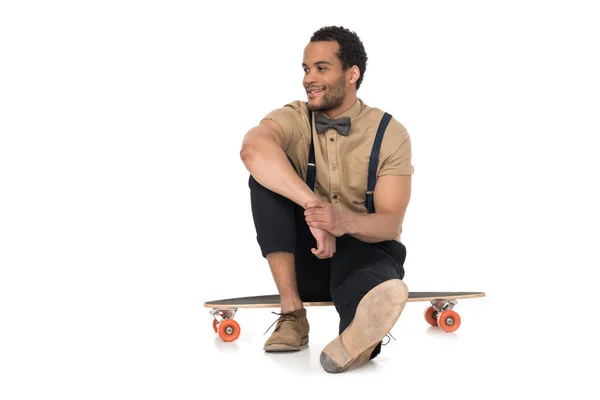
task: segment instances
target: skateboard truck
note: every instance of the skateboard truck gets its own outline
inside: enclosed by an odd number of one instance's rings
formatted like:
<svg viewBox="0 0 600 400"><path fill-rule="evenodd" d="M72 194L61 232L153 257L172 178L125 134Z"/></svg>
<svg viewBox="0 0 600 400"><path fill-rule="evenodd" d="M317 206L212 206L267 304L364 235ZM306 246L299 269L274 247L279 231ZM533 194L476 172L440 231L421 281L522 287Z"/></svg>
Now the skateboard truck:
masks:
<svg viewBox="0 0 600 400"><path fill-rule="evenodd" d="M213 309L209 312L218 322L219 323L223 321L225 319L233 319L237 311L237 308L234 308L230 309Z"/></svg>
<svg viewBox="0 0 600 400"><path fill-rule="evenodd" d="M241 331L238 323L233 318L237 312L237 308L222 309L214 308L209 313L214 317L213 324L213 328L216 333L218 333L222 340L226 342L230 342L236 340L239 336Z"/></svg>
<svg viewBox="0 0 600 400"><path fill-rule="evenodd" d="M432 305L435 309L436 311L440 312L444 310L452 310L455 305L459 303L457 300L445 300L441 299L443 300L432 300L430 301Z"/></svg>
<svg viewBox="0 0 600 400"><path fill-rule="evenodd" d="M443 299L430 300L432 305L425 310L425 318L428 323L433 326L439 326L444 332L454 332L459 328L461 321L459 314L452 310L458 301L454 299L447 300Z"/></svg>

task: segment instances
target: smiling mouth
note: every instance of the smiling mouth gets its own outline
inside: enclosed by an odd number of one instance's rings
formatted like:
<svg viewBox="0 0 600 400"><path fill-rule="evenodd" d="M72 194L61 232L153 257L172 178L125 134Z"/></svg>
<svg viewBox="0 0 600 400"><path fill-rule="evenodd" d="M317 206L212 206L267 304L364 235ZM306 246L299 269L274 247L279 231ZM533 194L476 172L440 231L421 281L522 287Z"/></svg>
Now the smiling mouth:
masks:
<svg viewBox="0 0 600 400"><path fill-rule="evenodd" d="M308 98L314 98L320 95L324 90L324 88L311 88L313 89L308 89L307 92Z"/></svg>

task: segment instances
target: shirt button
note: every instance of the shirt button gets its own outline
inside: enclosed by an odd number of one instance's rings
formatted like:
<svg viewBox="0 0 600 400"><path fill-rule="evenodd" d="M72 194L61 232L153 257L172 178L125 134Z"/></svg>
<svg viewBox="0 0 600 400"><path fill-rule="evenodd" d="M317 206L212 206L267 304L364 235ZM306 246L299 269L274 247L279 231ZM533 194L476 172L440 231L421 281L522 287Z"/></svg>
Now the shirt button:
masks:
<svg viewBox="0 0 600 400"><path fill-rule="evenodd" d="M330 138L330 142L334 142L334 138Z"/></svg>
<svg viewBox="0 0 600 400"><path fill-rule="evenodd" d="M332 171L336 171L337 169L337 167L335 166L333 166L331 167Z"/></svg>
<svg viewBox="0 0 600 400"><path fill-rule="evenodd" d="M333 199L337 199L338 197L335 193L333 196Z"/></svg>

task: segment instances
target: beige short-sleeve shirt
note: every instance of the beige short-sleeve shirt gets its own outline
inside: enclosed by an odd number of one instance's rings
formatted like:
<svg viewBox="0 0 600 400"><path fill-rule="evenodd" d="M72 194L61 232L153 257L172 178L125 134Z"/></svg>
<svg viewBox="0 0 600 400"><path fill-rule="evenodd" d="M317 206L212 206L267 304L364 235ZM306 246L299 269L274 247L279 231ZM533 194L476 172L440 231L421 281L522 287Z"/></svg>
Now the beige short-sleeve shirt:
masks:
<svg viewBox="0 0 600 400"><path fill-rule="evenodd" d="M310 129L307 104L301 101L295 101L272 111L263 118L276 122L283 132L284 150L294 163L302 179L306 181L311 133L314 142L316 170L315 194L319 199L329 202L343 212L360 215L367 215L366 198L369 161L378 126L384 114L382 110L365 105L362 100L357 99L356 103L346 112L337 118L349 116L351 120L351 129L347 136L340 135L334 128L320 134L316 132L313 112L313 133ZM379 155L379 161L377 169L377 177L387 175L412 175L414 170L411 160L411 143L406 128L392 117L384 134Z"/></svg>

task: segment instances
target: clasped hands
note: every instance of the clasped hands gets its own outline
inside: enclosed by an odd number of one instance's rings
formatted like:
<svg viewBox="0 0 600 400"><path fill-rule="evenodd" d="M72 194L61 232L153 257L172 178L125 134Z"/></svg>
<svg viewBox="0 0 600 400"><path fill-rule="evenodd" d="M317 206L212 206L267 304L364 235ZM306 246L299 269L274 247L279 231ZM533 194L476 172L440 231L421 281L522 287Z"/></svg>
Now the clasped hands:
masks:
<svg viewBox="0 0 600 400"><path fill-rule="evenodd" d="M312 200L306 203L304 213L306 221L312 234L316 238L317 248L312 248L311 251L317 258L322 259L331 258L336 250L336 238L345 234L348 222L348 216L334 207L333 205L327 202L318 200Z"/></svg>

